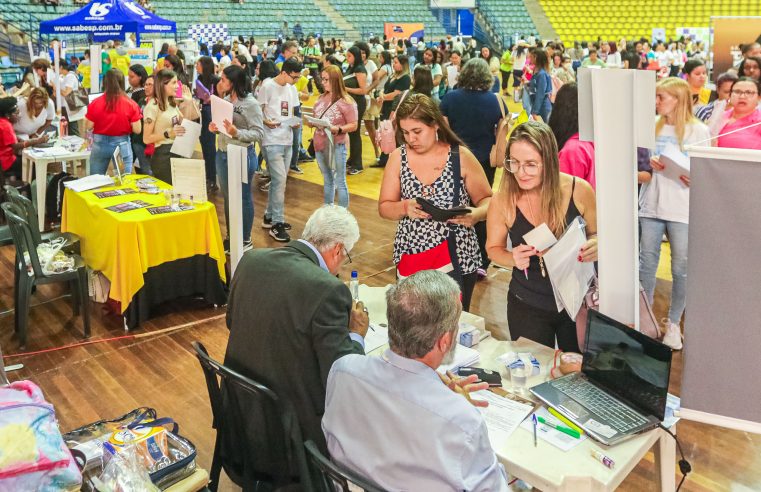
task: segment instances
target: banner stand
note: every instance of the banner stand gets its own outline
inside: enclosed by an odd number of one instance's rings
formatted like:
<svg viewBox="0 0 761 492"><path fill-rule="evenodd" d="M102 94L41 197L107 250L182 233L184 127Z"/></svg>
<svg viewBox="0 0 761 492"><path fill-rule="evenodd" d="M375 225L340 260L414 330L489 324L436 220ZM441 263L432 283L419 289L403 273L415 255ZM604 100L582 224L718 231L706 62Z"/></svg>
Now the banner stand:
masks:
<svg viewBox="0 0 761 492"><path fill-rule="evenodd" d="M247 173L243 171L247 168L247 148L234 145L228 145L227 149L228 165L228 231L228 235L230 243L230 263L231 279L232 279L236 268L243 254L243 235L242 212L242 183L247 181Z"/></svg>

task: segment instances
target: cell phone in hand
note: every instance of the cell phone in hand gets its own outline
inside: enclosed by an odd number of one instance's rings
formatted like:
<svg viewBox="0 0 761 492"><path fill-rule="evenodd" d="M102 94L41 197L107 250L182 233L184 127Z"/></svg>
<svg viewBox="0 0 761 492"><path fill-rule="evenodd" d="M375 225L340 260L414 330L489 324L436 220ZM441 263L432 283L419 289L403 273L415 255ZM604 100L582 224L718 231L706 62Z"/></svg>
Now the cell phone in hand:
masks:
<svg viewBox="0 0 761 492"><path fill-rule="evenodd" d="M180 124L179 117L177 116L173 116L171 120L172 124L173 127L178 125Z"/></svg>
<svg viewBox="0 0 761 492"><path fill-rule="evenodd" d="M481 368L469 367L463 367L458 370L458 375L462 377L467 377L474 374L478 377L479 381L488 383L489 387L502 387L502 379L499 372Z"/></svg>

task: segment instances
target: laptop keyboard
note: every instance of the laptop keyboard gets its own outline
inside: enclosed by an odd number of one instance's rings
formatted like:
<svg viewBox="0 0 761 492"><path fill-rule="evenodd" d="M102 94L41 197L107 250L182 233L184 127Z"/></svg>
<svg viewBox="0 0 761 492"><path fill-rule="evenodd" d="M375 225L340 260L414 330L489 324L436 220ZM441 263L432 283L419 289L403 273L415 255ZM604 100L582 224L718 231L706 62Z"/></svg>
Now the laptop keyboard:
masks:
<svg viewBox="0 0 761 492"><path fill-rule="evenodd" d="M620 433L625 433L648 422L647 420L584 379L578 378L563 378L552 382L553 387L582 404L589 410L606 420L608 424Z"/></svg>

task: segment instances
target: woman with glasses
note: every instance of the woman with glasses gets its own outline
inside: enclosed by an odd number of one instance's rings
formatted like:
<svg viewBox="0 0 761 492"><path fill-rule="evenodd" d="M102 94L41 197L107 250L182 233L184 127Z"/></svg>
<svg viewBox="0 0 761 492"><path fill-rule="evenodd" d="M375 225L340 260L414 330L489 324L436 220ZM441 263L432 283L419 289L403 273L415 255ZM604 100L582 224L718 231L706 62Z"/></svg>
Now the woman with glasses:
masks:
<svg viewBox="0 0 761 492"><path fill-rule="evenodd" d="M758 107L759 103L759 94L761 85L758 80L747 77L742 77L732 84L729 101L732 108L724 113L724 123L719 132L717 147L725 147L755 149L761 149L761 123L761 111ZM753 123L758 125L749 128ZM724 134L735 131L728 135Z"/></svg>
<svg viewBox="0 0 761 492"><path fill-rule="evenodd" d="M348 208L349 202L349 197L346 179L346 161L347 155L346 148L347 134L355 130L358 124L358 118L356 104L346 91L340 69L335 66L324 67L320 75L323 92L314 106L313 113L316 118L326 120L331 124L328 128L316 128L313 139L316 159L324 180L324 204L333 204L337 192L339 205ZM330 131L333 142L331 149L326 132Z"/></svg>
<svg viewBox="0 0 761 492"><path fill-rule="evenodd" d="M426 94L408 94L395 113L397 139L405 143L390 154L383 178L379 200L379 213L381 217L399 222L394 243L393 258L399 277L406 277L420 270L435 269L447 272L461 285L463 310L468 310L481 261L474 225L485 218L492 192L481 165L450 128L435 102ZM436 220L423 209L417 198L422 198L442 209L465 207L469 212L446 220Z"/></svg>
<svg viewBox="0 0 761 492"><path fill-rule="evenodd" d="M524 236L538 226L545 223L556 237L560 238L568 224L580 215L585 221L588 240L578 253L577 261L590 262L597 260L596 216L595 193L587 182L559 171L557 143L550 127L543 122L529 121L516 127L511 134L508 144L508 158L505 164L506 173L501 182L499 190L490 204L487 216L487 250L492 261L502 266L513 268L508 292L507 315L511 340L525 337L552 348L557 344L562 351L579 352L575 323L565 311L558 312L554 293L542 257L544 251L538 251L526 243Z"/></svg>
<svg viewBox="0 0 761 492"><path fill-rule="evenodd" d="M671 269L673 279L669 314L665 324L666 332L662 342L677 351L682 348L681 333L679 325L686 302L687 249L689 206L689 177L682 175L677 181L661 172L666 168L658 156L667 152L683 152L686 145L708 145L710 138L709 128L692 115L692 96L688 82L674 77L661 80L656 87L656 144L655 155L651 160L653 173L644 183L640 191L639 203L640 233L640 281L652 305L663 236L667 234L671 249Z"/></svg>

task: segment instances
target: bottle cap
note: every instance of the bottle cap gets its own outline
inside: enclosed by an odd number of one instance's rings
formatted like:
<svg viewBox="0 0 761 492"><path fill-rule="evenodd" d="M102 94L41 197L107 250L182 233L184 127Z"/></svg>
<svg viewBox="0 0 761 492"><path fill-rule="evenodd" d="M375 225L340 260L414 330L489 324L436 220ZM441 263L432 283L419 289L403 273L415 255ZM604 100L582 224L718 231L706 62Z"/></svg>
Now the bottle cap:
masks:
<svg viewBox="0 0 761 492"><path fill-rule="evenodd" d="M353 279L357 279L358 277L358 272L355 270L354 269L351 273L351 278Z"/></svg>

